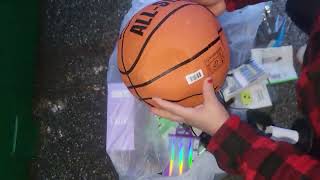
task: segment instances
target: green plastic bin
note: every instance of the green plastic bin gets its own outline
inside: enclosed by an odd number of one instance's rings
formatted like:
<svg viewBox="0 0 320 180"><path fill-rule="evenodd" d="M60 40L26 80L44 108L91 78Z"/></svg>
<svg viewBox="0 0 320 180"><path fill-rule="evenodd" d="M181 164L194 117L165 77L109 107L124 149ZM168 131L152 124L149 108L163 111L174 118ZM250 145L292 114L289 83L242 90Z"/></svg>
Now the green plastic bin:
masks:
<svg viewBox="0 0 320 180"><path fill-rule="evenodd" d="M33 80L34 72L33 70L37 55L37 49L39 40L38 35L38 27L39 11L38 2L35 0L22 1L24 0L1 0L0 3L0 68L0 95L1 99L0 104L0 179L12 180L19 179L30 179L30 163L35 154L38 135L38 125L32 118L32 104Z"/></svg>

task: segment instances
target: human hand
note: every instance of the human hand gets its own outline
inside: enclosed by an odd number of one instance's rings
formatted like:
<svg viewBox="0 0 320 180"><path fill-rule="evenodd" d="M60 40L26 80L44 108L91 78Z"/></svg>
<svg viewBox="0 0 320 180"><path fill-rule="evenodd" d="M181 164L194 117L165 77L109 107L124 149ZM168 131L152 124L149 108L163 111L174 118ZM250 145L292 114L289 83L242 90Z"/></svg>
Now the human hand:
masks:
<svg viewBox="0 0 320 180"><path fill-rule="evenodd" d="M194 108L187 108L174 103L169 102L158 98L152 98L159 106L159 108L151 108L152 112L157 115L180 123L185 123L194 127L198 128L211 135L213 135L224 123L229 117L228 113L223 106L216 97L214 92L212 78L208 78L204 81L203 90L204 103Z"/></svg>
<svg viewBox="0 0 320 180"><path fill-rule="evenodd" d="M205 6L209 9L217 16L221 15L225 10L226 9L226 5L225 0L193 0L193 1Z"/></svg>

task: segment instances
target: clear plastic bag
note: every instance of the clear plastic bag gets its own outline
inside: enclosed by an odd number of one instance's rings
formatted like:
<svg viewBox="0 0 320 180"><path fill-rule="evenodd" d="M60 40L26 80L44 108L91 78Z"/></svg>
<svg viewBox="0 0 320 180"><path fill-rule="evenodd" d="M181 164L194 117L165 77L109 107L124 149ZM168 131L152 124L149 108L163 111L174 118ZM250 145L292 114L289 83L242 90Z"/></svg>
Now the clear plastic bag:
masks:
<svg viewBox="0 0 320 180"><path fill-rule="evenodd" d="M122 82L120 74L117 67L117 48L115 48L109 60L109 63L107 77L108 93L107 126L107 145L106 149L118 173L121 180L131 179L136 179L143 176L160 173L164 169L167 164L168 160L167 141L160 136L157 127L157 121L153 120L152 114L148 110L145 105L134 98L129 92L126 87ZM146 0L132 0L132 7L123 19L120 32L135 13L145 6L156 1Z"/></svg>
<svg viewBox="0 0 320 180"><path fill-rule="evenodd" d="M117 48L115 48L109 60L107 79L108 90L107 129L107 151L119 175L121 180L127 179L131 180L154 175L160 173L168 163L169 157L168 144L168 140L159 135L157 127L157 121L155 121L145 105L138 101L131 95L122 82L120 74L117 67ZM228 37L231 50L231 68L236 67L246 61L249 56L250 50L252 48L258 27L262 20L263 4L248 7L242 10L231 13L226 13L219 18L222 25ZM120 32L136 12L147 5L157 0L132 0L132 7L122 21ZM197 172L191 170L192 174L187 177L196 177L201 171ZM216 169L210 169L207 165L206 168L213 171L211 175L216 173Z"/></svg>
<svg viewBox="0 0 320 180"><path fill-rule="evenodd" d="M215 158L212 154L208 152L204 152L196 159L191 169L190 169L186 172L180 176L162 177L164 176L158 175L154 175L147 177L142 177L138 179L140 180L218 180L223 179L226 175L218 166L217 162Z"/></svg>
<svg viewBox="0 0 320 180"><path fill-rule="evenodd" d="M228 41L231 52L231 62L230 69L233 69L241 65L249 59L250 59L250 52L254 45L255 40L259 26L263 20L264 7L267 3L261 3L259 4L245 7L245 8L232 12L226 12L219 17L219 20L228 38Z"/></svg>
<svg viewBox="0 0 320 180"><path fill-rule="evenodd" d="M108 83L108 95L107 126L107 151L121 179L136 179L141 176L160 173L165 167L168 161L167 142L162 138L158 132L157 122L146 107L132 96L123 83Z"/></svg>
<svg viewBox="0 0 320 180"><path fill-rule="evenodd" d="M124 29L125 26L130 20L134 15L136 13L144 7L152 3L158 1L156 0L132 0L131 7L128 12L124 17L121 23L120 32ZM109 62L107 77L107 83L114 82L122 82L120 74L117 67L117 48L115 48L112 53L110 57L108 62Z"/></svg>

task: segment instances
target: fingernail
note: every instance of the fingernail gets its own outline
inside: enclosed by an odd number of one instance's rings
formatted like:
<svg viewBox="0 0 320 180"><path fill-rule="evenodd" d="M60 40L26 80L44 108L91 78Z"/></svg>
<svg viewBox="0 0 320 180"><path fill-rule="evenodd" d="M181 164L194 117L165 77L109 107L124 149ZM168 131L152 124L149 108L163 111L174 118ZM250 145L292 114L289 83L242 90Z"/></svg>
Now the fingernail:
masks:
<svg viewBox="0 0 320 180"><path fill-rule="evenodd" d="M161 98L153 97L152 100L159 101L160 99Z"/></svg>
<svg viewBox="0 0 320 180"><path fill-rule="evenodd" d="M213 82L212 78L211 77L208 81L209 84L212 84Z"/></svg>

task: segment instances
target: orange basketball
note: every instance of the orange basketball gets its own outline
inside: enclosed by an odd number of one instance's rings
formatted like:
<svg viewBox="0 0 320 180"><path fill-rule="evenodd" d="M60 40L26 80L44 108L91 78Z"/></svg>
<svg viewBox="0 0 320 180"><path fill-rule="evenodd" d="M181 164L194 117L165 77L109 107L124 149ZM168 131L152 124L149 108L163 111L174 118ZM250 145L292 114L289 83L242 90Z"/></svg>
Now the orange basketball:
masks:
<svg viewBox="0 0 320 180"><path fill-rule="evenodd" d="M189 107L197 106L203 102L202 91L203 80L208 76L212 76L213 80L213 86L217 90L221 87L225 80L230 61L228 44L224 33L215 16L205 7L193 2L180 0L163 0L150 5L138 12L131 20L124 29L119 38L118 45L118 67L124 82L133 95L148 104L155 106L151 98L157 97Z"/></svg>

